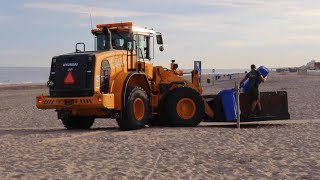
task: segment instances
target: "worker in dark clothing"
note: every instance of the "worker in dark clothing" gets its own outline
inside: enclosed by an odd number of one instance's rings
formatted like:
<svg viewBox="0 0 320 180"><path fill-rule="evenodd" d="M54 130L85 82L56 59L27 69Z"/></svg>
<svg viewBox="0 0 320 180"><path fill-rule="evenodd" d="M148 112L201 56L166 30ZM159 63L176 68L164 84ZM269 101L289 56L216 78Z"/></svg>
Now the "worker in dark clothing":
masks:
<svg viewBox="0 0 320 180"><path fill-rule="evenodd" d="M251 66L251 71L248 73L246 75L241 81L240 83L240 87L242 87L245 80L249 79L249 90L248 92L251 99L251 105L249 117L253 117L256 116L256 114L254 114L254 111L257 105L258 111L257 116L258 115L262 115L262 109L260 101L259 85L259 81L264 82L265 82L267 77L264 78L259 71L256 70L256 67L253 63Z"/></svg>

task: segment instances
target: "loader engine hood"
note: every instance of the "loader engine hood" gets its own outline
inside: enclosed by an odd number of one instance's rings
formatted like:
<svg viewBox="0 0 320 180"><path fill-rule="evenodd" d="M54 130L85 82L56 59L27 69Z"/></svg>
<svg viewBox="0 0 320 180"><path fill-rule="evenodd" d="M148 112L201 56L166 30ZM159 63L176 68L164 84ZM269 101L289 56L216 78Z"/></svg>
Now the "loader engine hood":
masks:
<svg viewBox="0 0 320 180"><path fill-rule="evenodd" d="M92 96L94 92L94 82L95 52L84 52L82 53L74 53L62 55L53 58L52 61L49 79L48 84L50 96L55 97L71 97Z"/></svg>

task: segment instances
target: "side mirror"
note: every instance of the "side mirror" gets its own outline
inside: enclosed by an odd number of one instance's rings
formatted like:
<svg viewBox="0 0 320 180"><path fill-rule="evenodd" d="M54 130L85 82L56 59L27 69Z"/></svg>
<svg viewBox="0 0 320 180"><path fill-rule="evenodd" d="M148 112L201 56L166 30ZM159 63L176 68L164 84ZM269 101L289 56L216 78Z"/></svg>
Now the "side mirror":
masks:
<svg viewBox="0 0 320 180"><path fill-rule="evenodd" d="M161 33L157 33L156 37L157 41L158 46L159 45L163 45L162 33L161 35Z"/></svg>
<svg viewBox="0 0 320 180"><path fill-rule="evenodd" d="M76 52L75 50L76 54L78 52L85 52L85 43L76 43ZM78 45L82 45L83 47L83 51L82 51L78 49Z"/></svg>

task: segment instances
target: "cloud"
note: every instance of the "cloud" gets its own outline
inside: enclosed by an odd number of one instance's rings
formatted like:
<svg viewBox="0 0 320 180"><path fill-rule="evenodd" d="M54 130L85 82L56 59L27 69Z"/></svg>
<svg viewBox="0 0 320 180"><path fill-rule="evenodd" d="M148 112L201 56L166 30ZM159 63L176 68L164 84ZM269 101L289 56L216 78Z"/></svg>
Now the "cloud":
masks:
<svg viewBox="0 0 320 180"><path fill-rule="evenodd" d="M248 46L249 45L243 42L244 41L234 40L225 40L227 41L223 41L219 43L218 42L218 46L226 48L243 48Z"/></svg>
<svg viewBox="0 0 320 180"><path fill-rule="evenodd" d="M0 21L7 21L13 19L13 16L6 16L0 15Z"/></svg>
<svg viewBox="0 0 320 180"><path fill-rule="evenodd" d="M303 17L320 17L320 13L319 10L316 10L310 9L308 10L292 11L287 13L288 16Z"/></svg>
<svg viewBox="0 0 320 180"><path fill-rule="evenodd" d="M199 1L195 0L191 0L191 2L195 3L199 3L205 5L217 6L232 7L246 7L259 6L268 4L268 2L255 0L225 0L219 1L205 0Z"/></svg>
<svg viewBox="0 0 320 180"><path fill-rule="evenodd" d="M60 16L67 21L74 20L70 17L76 15L78 20L75 24L86 27L90 26L88 16L91 11L94 22L98 22L105 23L111 21L117 21L125 19L129 19L139 24L153 27L163 33L166 44L166 51L157 57L157 59L168 59L173 57L177 59L182 59L191 63L193 59L221 59L221 66L226 66L239 57L246 60L258 59L262 56L267 56L263 60L274 59L271 63L280 63L280 60L286 59L297 60L317 54L316 48L320 40L320 36L317 36L320 26L316 21L320 16L318 10L320 7L320 1L308 0L303 1L299 0L221 0L163 0L155 2L144 0L131 1L127 0L111 1L92 0L92 1L75 0L65 1L61 3L47 0L43 1L37 0L32 0L33 2L27 1L24 7L33 10L44 10L44 12L65 13ZM35 17L32 21L47 22L47 15L41 11L44 15ZM294 56L289 56L298 51L304 52ZM167 62L159 60L158 63L167 65ZM56 18L53 15L48 18Z"/></svg>
<svg viewBox="0 0 320 180"><path fill-rule="evenodd" d="M149 14L147 13L142 12L138 11L135 11L114 9L99 7L83 5L67 3L57 3L41 2L38 2L34 3L28 3L24 5L26 8L41 9L64 12L69 13L79 14L86 15L86 16L91 13L92 17L125 17L140 16L144 16Z"/></svg>
<svg viewBox="0 0 320 180"><path fill-rule="evenodd" d="M320 35L304 35L300 36L295 36L289 37L288 41L289 40L291 41L306 42L315 42L315 41L319 42L320 38Z"/></svg>
<svg viewBox="0 0 320 180"><path fill-rule="evenodd" d="M1 49L0 52L1 55L26 55L28 56L38 54L35 52L40 52L38 51L44 52L49 50L39 49L34 48L30 48L28 49Z"/></svg>

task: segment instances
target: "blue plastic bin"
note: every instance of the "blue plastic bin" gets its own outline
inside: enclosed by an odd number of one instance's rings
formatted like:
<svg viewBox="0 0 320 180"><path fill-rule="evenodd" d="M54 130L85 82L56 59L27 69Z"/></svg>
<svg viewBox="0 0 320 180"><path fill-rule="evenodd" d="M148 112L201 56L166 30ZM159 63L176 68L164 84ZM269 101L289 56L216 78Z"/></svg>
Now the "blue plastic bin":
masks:
<svg viewBox="0 0 320 180"><path fill-rule="evenodd" d="M260 72L263 77L266 77L269 73L270 72L269 69L264 66L261 66L256 70ZM242 88L243 91L246 92L249 90L249 79L247 79L244 83L243 87ZM258 84L262 83L260 82L262 81L258 80Z"/></svg>
<svg viewBox="0 0 320 180"><path fill-rule="evenodd" d="M234 121L237 119L237 115L236 112L237 108L235 94L236 90L233 88L231 89L226 89L219 92L218 94L220 97L222 102L223 108L226 118L227 122Z"/></svg>
<svg viewBox="0 0 320 180"><path fill-rule="evenodd" d="M263 77L266 77L269 73L270 72L269 69L264 66L260 66L257 70L258 71L262 74Z"/></svg>

